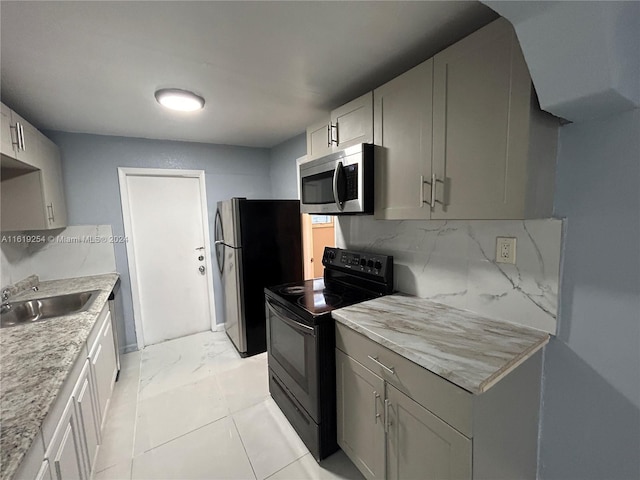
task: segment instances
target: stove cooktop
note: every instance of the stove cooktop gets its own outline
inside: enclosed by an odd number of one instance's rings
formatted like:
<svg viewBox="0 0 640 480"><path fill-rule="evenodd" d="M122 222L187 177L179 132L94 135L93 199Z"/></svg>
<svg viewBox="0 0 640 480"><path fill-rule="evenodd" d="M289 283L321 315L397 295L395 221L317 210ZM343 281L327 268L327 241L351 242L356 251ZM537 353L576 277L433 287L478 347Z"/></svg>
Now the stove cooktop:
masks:
<svg viewBox="0 0 640 480"><path fill-rule="evenodd" d="M326 285L323 277L302 282L292 283L268 288L268 290L281 299L285 304L292 305L302 308L307 314L316 317L327 313L333 310L351 305L378 297L380 294L333 282Z"/></svg>

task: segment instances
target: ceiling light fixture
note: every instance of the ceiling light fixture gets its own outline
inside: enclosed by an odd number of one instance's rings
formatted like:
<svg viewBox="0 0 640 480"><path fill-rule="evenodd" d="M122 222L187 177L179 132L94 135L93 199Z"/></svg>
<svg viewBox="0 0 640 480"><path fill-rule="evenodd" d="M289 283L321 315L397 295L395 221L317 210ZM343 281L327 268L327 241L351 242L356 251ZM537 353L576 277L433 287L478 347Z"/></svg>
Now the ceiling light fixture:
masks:
<svg viewBox="0 0 640 480"><path fill-rule="evenodd" d="M155 92L155 97L158 102L159 103L169 109L188 112L199 110L203 108L205 103L205 99L192 92L186 90L170 88L172 89L160 89Z"/></svg>

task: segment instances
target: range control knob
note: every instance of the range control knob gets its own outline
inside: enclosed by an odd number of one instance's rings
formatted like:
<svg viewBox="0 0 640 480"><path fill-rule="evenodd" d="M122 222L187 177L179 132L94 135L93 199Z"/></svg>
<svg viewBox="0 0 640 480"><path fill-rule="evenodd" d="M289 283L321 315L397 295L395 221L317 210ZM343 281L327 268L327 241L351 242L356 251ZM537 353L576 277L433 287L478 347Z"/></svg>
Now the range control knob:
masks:
<svg viewBox="0 0 640 480"><path fill-rule="evenodd" d="M375 263L371 260L368 260L367 262L367 266L370 268L372 268L374 264Z"/></svg>
<svg viewBox="0 0 640 480"><path fill-rule="evenodd" d="M328 253L328 258L332 260L335 259L336 254L335 253L333 250L329 250Z"/></svg>
<svg viewBox="0 0 640 480"><path fill-rule="evenodd" d="M382 263L380 261L376 261L375 264L375 269L380 270L382 266Z"/></svg>
<svg viewBox="0 0 640 480"><path fill-rule="evenodd" d="M359 263L360 263L360 266L364 267L366 264L367 263L365 258L362 258Z"/></svg>

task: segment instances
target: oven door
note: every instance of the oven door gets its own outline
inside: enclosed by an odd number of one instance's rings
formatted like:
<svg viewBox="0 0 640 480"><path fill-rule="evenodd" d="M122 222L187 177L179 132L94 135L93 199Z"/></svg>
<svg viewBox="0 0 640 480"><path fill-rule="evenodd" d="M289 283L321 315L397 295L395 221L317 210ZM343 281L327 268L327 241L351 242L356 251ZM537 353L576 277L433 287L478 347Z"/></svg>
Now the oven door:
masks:
<svg viewBox="0 0 640 480"><path fill-rule="evenodd" d="M319 423L318 375L316 329L306 324L295 314L267 297L266 302L267 334L268 362L270 367L304 409L315 421Z"/></svg>

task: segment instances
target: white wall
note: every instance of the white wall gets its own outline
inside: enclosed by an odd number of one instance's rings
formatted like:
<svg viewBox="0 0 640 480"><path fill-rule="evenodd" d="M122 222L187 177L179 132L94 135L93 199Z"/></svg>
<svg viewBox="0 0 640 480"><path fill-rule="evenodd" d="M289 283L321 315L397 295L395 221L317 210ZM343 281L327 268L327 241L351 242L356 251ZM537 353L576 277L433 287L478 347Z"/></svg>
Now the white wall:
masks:
<svg viewBox="0 0 640 480"><path fill-rule="evenodd" d="M41 281L103 274L116 272L114 244L109 241L112 236L111 225L87 225L85 226L70 226L64 229L46 232L29 232L23 233L14 232L2 233L3 240L0 250L2 270L2 278L0 284L4 286L15 283L33 274L37 274ZM28 236L41 236L47 239L43 242L35 242L15 241L15 235L23 239Z"/></svg>

